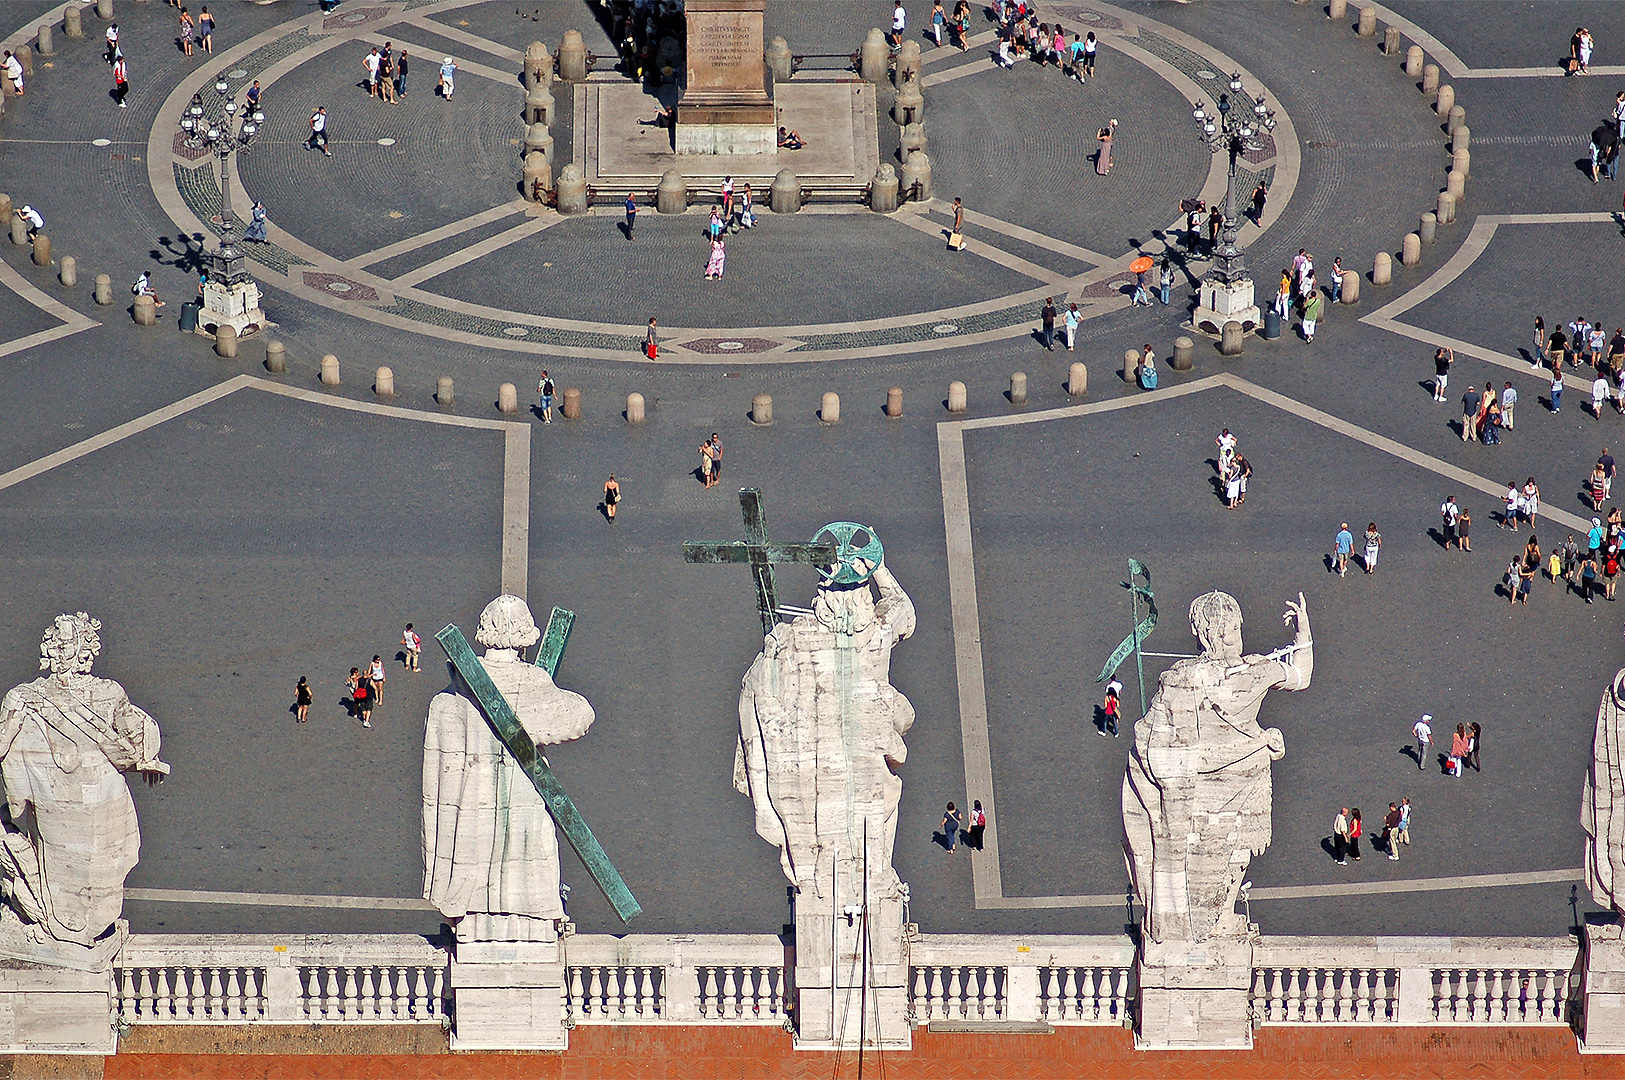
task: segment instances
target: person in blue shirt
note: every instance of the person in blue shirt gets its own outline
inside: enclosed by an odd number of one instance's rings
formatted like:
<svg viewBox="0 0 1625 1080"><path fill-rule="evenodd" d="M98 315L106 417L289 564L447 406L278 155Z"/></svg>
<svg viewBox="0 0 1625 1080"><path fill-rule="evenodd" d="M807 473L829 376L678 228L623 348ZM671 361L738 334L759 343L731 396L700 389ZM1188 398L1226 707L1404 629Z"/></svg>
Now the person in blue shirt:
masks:
<svg viewBox="0 0 1625 1080"><path fill-rule="evenodd" d="M1353 542L1353 537L1347 522L1343 522L1335 538L1335 548L1336 568L1340 577L1346 577L1347 563L1352 552Z"/></svg>
<svg viewBox="0 0 1625 1080"><path fill-rule="evenodd" d="M626 226L626 234L629 241L634 238L634 231L637 212L637 207L633 193L629 193L624 203Z"/></svg>

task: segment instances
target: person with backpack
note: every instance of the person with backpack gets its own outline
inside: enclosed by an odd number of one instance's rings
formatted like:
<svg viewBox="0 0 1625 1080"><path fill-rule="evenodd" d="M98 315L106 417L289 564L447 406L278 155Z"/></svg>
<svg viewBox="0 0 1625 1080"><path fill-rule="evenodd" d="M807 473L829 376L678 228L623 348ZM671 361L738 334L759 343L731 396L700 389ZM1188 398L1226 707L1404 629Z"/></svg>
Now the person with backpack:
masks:
<svg viewBox="0 0 1625 1080"><path fill-rule="evenodd" d="M361 719L363 728L371 728L370 718L373 706L373 692L370 676L352 668L352 706L354 714Z"/></svg>
<svg viewBox="0 0 1625 1080"><path fill-rule="evenodd" d="M551 424L555 393L555 384L547 370L543 368L538 385L538 394L543 423Z"/></svg>
<svg viewBox="0 0 1625 1080"><path fill-rule="evenodd" d="M986 815L979 800L975 800L970 815L970 825L965 834L964 841L967 847L976 851L982 851L984 844L983 838L986 824Z"/></svg>

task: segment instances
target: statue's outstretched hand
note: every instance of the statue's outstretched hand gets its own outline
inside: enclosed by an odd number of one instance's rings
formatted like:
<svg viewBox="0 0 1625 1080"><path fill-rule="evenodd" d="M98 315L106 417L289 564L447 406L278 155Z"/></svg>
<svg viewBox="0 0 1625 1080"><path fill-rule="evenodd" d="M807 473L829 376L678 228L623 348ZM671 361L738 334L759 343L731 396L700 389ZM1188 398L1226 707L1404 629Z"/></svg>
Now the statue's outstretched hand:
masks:
<svg viewBox="0 0 1625 1080"><path fill-rule="evenodd" d="M1300 640L1310 637L1310 626L1304 594L1300 590L1296 603L1291 600L1286 601L1286 608L1283 619L1284 625L1290 627L1296 624L1297 635Z"/></svg>

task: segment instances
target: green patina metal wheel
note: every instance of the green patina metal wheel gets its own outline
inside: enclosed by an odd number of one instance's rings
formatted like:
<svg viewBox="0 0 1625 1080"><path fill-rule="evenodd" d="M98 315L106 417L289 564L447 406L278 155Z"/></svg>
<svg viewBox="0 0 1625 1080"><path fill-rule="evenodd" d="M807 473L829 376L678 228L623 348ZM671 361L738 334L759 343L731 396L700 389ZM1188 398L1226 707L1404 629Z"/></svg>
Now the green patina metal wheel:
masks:
<svg viewBox="0 0 1625 1080"><path fill-rule="evenodd" d="M812 538L812 544L830 543L836 547L836 561L828 567L819 567L819 573L829 584L854 585L868 581L883 560L884 550L880 540L872 529L863 524L842 521L826 524ZM867 569L859 566L860 559L868 564Z"/></svg>

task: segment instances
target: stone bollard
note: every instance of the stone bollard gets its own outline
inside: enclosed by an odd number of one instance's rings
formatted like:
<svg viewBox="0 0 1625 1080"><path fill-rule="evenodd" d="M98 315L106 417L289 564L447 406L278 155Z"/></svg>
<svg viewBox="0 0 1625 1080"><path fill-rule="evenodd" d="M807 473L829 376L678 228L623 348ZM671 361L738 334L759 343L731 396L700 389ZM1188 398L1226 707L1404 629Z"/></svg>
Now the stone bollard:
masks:
<svg viewBox="0 0 1625 1080"><path fill-rule="evenodd" d="M1242 355L1244 340L1244 329L1241 323L1235 320L1230 320L1223 325L1221 336L1221 354L1228 356Z"/></svg>
<svg viewBox="0 0 1625 1080"><path fill-rule="evenodd" d="M79 4L69 3L63 11L64 27L65 36L70 39L81 39L84 35L82 25L81 8Z"/></svg>
<svg viewBox="0 0 1625 1080"><path fill-rule="evenodd" d="M561 414L568 419L579 419L582 413L581 402L581 390L573 388L567 388L564 392L561 407Z"/></svg>
<svg viewBox="0 0 1625 1080"><path fill-rule="evenodd" d="M1457 104L1452 106L1448 113L1446 125L1447 136L1453 140L1457 130L1465 124L1465 110L1463 106Z"/></svg>
<svg viewBox="0 0 1625 1080"><path fill-rule="evenodd" d="M217 355L223 358L237 358L239 341L235 327L229 324L218 326L216 331L214 349Z"/></svg>
<svg viewBox="0 0 1625 1080"><path fill-rule="evenodd" d="M586 82L587 68L586 62L587 50L581 33L577 30L571 29L564 33L558 55L558 76L565 81L576 83Z"/></svg>
<svg viewBox="0 0 1625 1080"><path fill-rule="evenodd" d="M38 29L36 48L41 56L54 56L53 30L51 24L42 24Z"/></svg>
<svg viewBox="0 0 1625 1080"><path fill-rule="evenodd" d="M524 119L527 124L542 124L550 126L553 121L556 107L556 101L549 88L538 86L527 92Z"/></svg>
<svg viewBox="0 0 1625 1080"><path fill-rule="evenodd" d="M1436 238L1438 220L1436 213L1431 211L1424 213L1420 216L1418 234L1423 243L1434 243Z"/></svg>
<svg viewBox="0 0 1625 1080"><path fill-rule="evenodd" d="M30 79L34 76L33 61L33 51L28 45L21 45L14 53L21 63L24 69L25 79Z"/></svg>
<svg viewBox="0 0 1625 1080"><path fill-rule="evenodd" d="M1453 151L1451 171L1460 173L1464 180L1470 178L1470 151L1464 148L1458 148Z"/></svg>
<svg viewBox="0 0 1625 1080"><path fill-rule="evenodd" d="M962 413L968 410L968 401L966 385L960 381L952 381L949 387L947 401L947 411L951 413Z"/></svg>
<svg viewBox="0 0 1625 1080"><path fill-rule="evenodd" d="M531 201L544 202L548 191L553 188L553 179L552 168L546 155L539 151L533 151L525 157L524 166L522 170L522 182L524 198Z"/></svg>
<svg viewBox="0 0 1625 1080"><path fill-rule="evenodd" d="M111 306L113 302L112 295L112 287L110 275L106 274L97 274L94 279L94 295L95 303L101 306Z"/></svg>
<svg viewBox="0 0 1625 1080"><path fill-rule="evenodd" d="M904 161L900 183L900 201L929 201L932 197L932 167L928 156L922 151L917 150L910 153Z"/></svg>
<svg viewBox="0 0 1625 1080"><path fill-rule="evenodd" d="M928 149L928 141L923 126L923 121L905 125L900 135L901 159L906 160L908 154L915 150L924 151Z"/></svg>
<svg viewBox="0 0 1625 1080"><path fill-rule="evenodd" d="M376 396L384 398L390 398L395 396L394 374L391 367L381 366L375 370L375 381L373 385L373 390Z"/></svg>
<svg viewBox="0 0 1625 1080"><path fill-rule="evenodd" d="M339 361L337 357L329 353L321 358L319 379L324 385L336 386L341 384L341 379Z"/></svg>
<svg viewBox="0 0 1625 1080"><path fill-rule="evenodd" d="M1334 21L1340 21L1346 18L1347 14L1347 0L1329 0L1328 9L1329 18Z"/></svg>
<svg viewBox="0 0 1625 1080"><path fill-rule="evenodd" d="M1383 49L1384 55L1393 56L1398 54L1401 44L1401 36L1398 27L1389 26L1385 28Z"/></svg>
<svg viewBox="0 0 1625 1080"><path fill-rule="evenodd" d="M533 123L526 128L523 141L523 152L527 157L531 152L541 151L550 163L553 161L554 140L547 125L540 123Z"/></svg>
<svg viewBox="0 0 1625 1080"><path fill-rule="evenodd" d="M873 212L889 214L897 210L899 202L899 183L896 171L890 163L883 163L877 171L870 187L870 207Z"/></svg>
<svg viewBox="0 0 1625 1080"><path fill-rule="evenodd" d="M42 232L37 232L33 238L32 259L33 263L38 266L51 266L51 244L48 235Z"/></svg>
<svg viewBox="0 0 1625 1080"><path fill-rule="evenodd" d="M1448 116L1449 111L1454 107L1455 99L1453 86L1449 84L1443 84L1438 87L1435 103L1435 111L1437 115Z"/></svg>
<svg viewBox="0 0 1625 1080"><path fill-rule="evenodd" d="M837 424L840 420L840 401L838 393L830 391L822 394L819 416L820 423L827 425Z"/></svg>
<svg viewBox="0 0 1625 1080"><path fill-rule="evenodd" d="M454 380L450 377L438 377L435 398L436 403L442 408L452 408L455 404L455 391Z"/></svg>
<svg viewBox="0 0 1625 1080"><path fill-rule="evenodd" d="M630 424L642 424L645 419L645 397L640 393L634 392L627 395L625 414L626 421Z"/></svg>
<svg viewBox="0 0 1625 1080"><path fill-rule="evenodd" d="M764 61L775 83L787 81L792 78L793 56L790 48L784 37L774 37L764 51Z"/></svg>
<svg viewBox="0 0 1625 1080"><path fill-rule="evenodd" d="M154 297L147 295L140 295L135 297L132 308L135 324L142 326L152 326L156 324L156 309Z"/></svg>
<svg viewBox="0 0 1625 1080"><path fill-rule="evenodd" d="M681 214L685 212L687 204L687 185L685 177L675 169L669 169L661 176L656 193L656 211L662 214Z"/></svg>
<svg viewBox="0 0 1625 1080"><path fill-rule="evenodd" d="M1352 305L1359 302L1360 295L1360 275L1352 270L1345 270L1342 275L1341 302L1346 305Z"/></svg>
<svg viewBox="0 0 1625 1080"><path fill-rule="evenodd" d="M553 73L552 58L545 43L538 41L532 41L527 45L524 56L524 77L527 90L533 91L549 87L552 83Z"/></svg>
<svg viewBox="0 0 1625 1080"><path fill-rule="evenodd" d="M1028 382L1027 375L1023 372L1012 373L1010 380L1009 397L1010 403L1015 406L1025 406L1028 401Z"/></svg>
<svg viewBox="0 0 1625 1080"><path fill-rule="evenodd" d="M1081 397L1087 394L1087 370L1085 364L1081 362L1072 362L1069 368L1068 381L1066 387L1068 394L1073 397Z"/></svg>
<svg viewBox="0 0 1625 1080"><path fill-rule="evenodd" d="M905 84L897 93L892 110L893 120L900 128L923 121L924 103L923 95L917 81Z"/></svg>
<svg viewBox="0 0 1625 1080"><path fill-rule="evenodd" d="M885 415L889 418L900 418L903 414L903 390L899 387L890 387L887 392L886 403L884 407Z"/></svg>
<svg viewBox="0 0 1625 1080"><path fill-rule="evenodd" d="M1407 51L1404 69L1408 77L1417 78L1421 75L1425 58L1423 50L1420 45L1411 45Z"/></svg>
<svg viewBox="0 0 1625 1080"><path fill-rule="evenodd" d="M878 84L886 80L889 51L884 34L877 28L872 28L867 34L859 50L860 58L859 72L862 79L871 83Z"/></svg>
<svg viewBox="0 0 1625 1080"><path fill-rule="evenodd" d="M921 60L921 48L918 40L906 39L895 56L895 64L893 76L895 86L900 90L911 84L917 87L920 74Z"/></svg>
<svg viewBox="0 0 1625 1080"><path fill-rule="evenodd" d="M1447 174L1446 193L1453 197L1458 204L1464 201L1465 191L1465 175L1452 168Z"/></svg>
<svg viewBox="0 0 1625 1080"><path fill-rule="evenodd" d="M1439 84L1440 71L1436 64L1428 64L1423 67L1421 91L1425 95L1432 96L1436 95Z"/></svg>
<svg viewBox="0 0 1625 1080"><path fill-rule="evenodd" d="M12 201L10 195L5 193L0 193L0 220L9 221L13 219Z"/></svg>
<svg viewBox="0 0 1625 1080"><path fill-rule="evenodd" d="M1192 339L1184 335L1175 339L1171 365L1174 370L1187 371L1192 369L1194 360L1194 343Z"/></svg>
<svg viewBox="0 0 1625 1080"><path fill-rule="evenodd" d="M775 214L797 213L802 207L802 189L797 175L789 169L779 170L772 183L770 193L770 207Z"/></svg>
<svg viewBox="0 0 1625 1080"><path fill-rule="evenodd" d="M773 424L772 397L764 392L753 396L751 403L750 422L761 427Z"/></svg>
<svg viewBox="0 0 1625 1080"><path fill-rule="evenodd" d="M1436 215L1438 223L1442 225L1453 224L1455 220L1456 198L1447 192L1440 192L1438 199Z"/></svg>
<svg viewBox="0 0 1625 1080"><path fill-rule="evenodd" d="M28 243L27 224L24 220L14 215L10 218L10 234L11 242L17 246L22 246Z"/></svg>
<svg viewBox="0 0 1625 1080"><path fill-rule="evenodd" d="M1416 232L1405 234L1402 242L1401 263L1405 266L1414 266L1419 264L1421 256L1421 238Z"/></svg>
<svg viewBox="0 0 1625 1080"><path fill-rule="evenodd" d="M278 340L268 340L265 347L265 367L268 372L276 374L286 373L287 369L285 344Z"/></svg>
<svg viewBox="0 0 1625 1080"><path fill-rule="evenodd" d="M70 255L60 259L59 276L60 283L67 287L74 287L77 283L77 272L76 259Z"/></svg>
<svg viewBox="0 0 1625 1080"><path fill-rule="evenodd" d="M1386 252L1378 252L1375 257L1372 275L1372 283L1376 286L1386 286L1392 283L1392 263L1391 256Z"/></svg>
<svg viewBox="0 0 1625 1080"><path fill-rule="evenodd" d="M1466 150L1470 149L1471 129L1464 123L1457 127L1451 138L1451 144L1452 150Z"/></svg>
<svg viewBox="0 0 1625 1080"><path fill-rule="evenodd" d="M588 212L587 186L582 169L578 164L573 162L564 166L558 175L556 186L557 206L559 213L567 215L584 214Z"/></svg>
<svg viewBox="0 0 1625 1080"><path fill-rule="evenodd" d="M1358 15L1357 34L1362 37L1374 37L1376 30L1376 10L1374 6L1363 5L1358 8Z"/></svg>
<svg viewBox="0 0 1625 1080"><path fill-rule="evenodd" d="M1142 355L1140 351L1136 349L1125 350L1122 373L1123 382L1132 384L1135 382L1135 373Z"/></svg>
<svg viewBox="0 0 1625 1080"><path fill-rule="evenodd" d="M514 383L500 383L497 404L498 411L504 414L516 414L519 410L517 391Z"/></svg>
<svg viewBox="0 0 1625 1080"><path fill-rule="evenodd" d="M98 17L104 21L111 21L113 18L113 7L112 0L97 0L96 5L96 12Z"/></svg>

